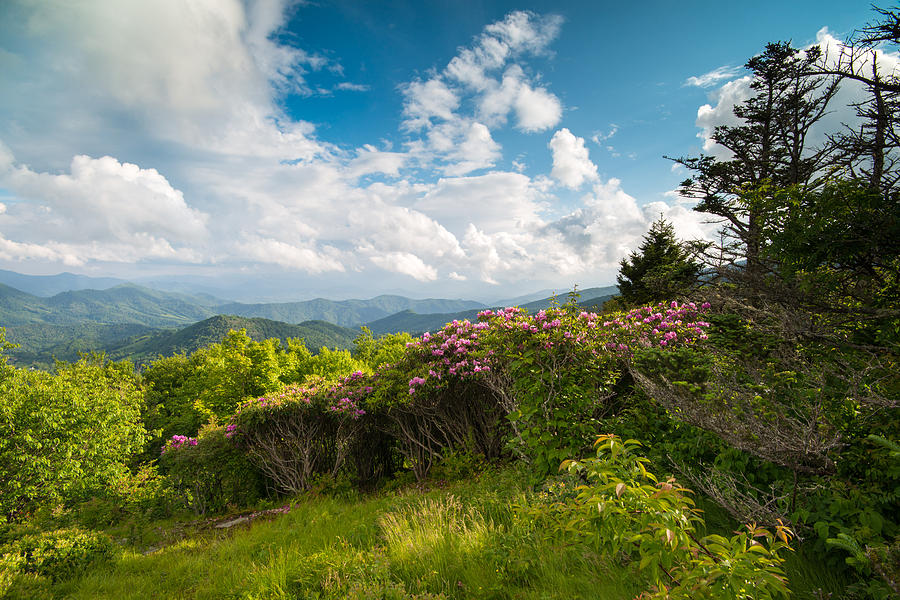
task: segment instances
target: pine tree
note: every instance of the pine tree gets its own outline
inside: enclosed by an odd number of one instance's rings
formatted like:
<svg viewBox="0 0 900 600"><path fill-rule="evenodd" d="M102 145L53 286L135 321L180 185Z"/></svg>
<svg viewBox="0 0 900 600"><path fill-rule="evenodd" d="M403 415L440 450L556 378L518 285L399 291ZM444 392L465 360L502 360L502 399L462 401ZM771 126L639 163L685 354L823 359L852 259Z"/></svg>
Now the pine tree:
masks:
<svg viewBox="0 0 900 600"><path fill-rule="evenodd" d="M624 301L633 305L664 301L688 294L697 284L700 271L700 266L692 260L692 255L685 245L676 239L673 226L661 217L652 224L639 249L620 262L620 273L617 277L620 293Z"/></svg>
<svg viewBox="0 0 900 600"><path fill-rule="evenodd" d="M826 114L828 105L837 90L837 80L831 76L812 73L812 65L821 57L817 47L801 54L787 42L769 43L763 53L750 59L745 66L752 74L751 97L733 108L741 124L716 127L711 139L731 153L731 160L721 160L708 155L692 158L672 159L695 173L681 184L681 195L699 200L694 210L712 215L722 220L724 241L721 246L712 246L712 254L704 256L710 264L720 268L718 262L724 255L729 279L743 279L756 287L765 270L759 258L765 243L762 233L766 226L765 217L756 204L747 201L746 190L758 191L765 186L785 187L793 185L806 189L815 189L824 183L823 176L831 159L832 148L828 145L817 149L808 147L808 135L811 128Z"/></svg>

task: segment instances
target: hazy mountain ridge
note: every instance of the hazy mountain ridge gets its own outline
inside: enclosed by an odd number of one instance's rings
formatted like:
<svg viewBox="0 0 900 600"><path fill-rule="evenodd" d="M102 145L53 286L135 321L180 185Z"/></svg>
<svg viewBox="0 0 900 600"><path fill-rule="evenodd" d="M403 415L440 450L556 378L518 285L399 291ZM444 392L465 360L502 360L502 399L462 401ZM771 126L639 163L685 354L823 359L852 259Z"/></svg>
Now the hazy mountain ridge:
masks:
<svg viewBox="0 0 900 600"><path fill-rule="evenodd" d="M146 363L160 356L170 356L177 353L189 354L210 344L220 342L229 331L244 329L249 337L257 342L274 337L284 343L291 338L302 339L309 350L314 353L324 346L333 349L349 349L359 332L322 321L310 321L295 325L262 318L249 318L232 315L218 315L178 330L163 330L136 337L110 351L110 357L116 359L127 358L139 363Z"/></svg>
<svg viewBox="0 0 900 600"><path fill-rule="evenodd" d="M76 291L86 289L104 290L119 285L129 283L125 280L108 277L93 277L65 272L53 275L40 276L23 274L12 271L0 269L0 284L8 286L35 296L48 297L67 291Z"/></svg>
<svg viewBox="0 0 900 600"><path fill-rule="evenodd" d="M419 314L409 309L366 324L375 335L404 331L414 334L437 330L450 321L467 319L471 321L475 320L481 309L438 314ZM618 292L618 288L614 286L599 288L590 288L580 292L579 305L588 308L598 307ZM543 299L518 305L530 312L548 308L555 302L562 304L568 300L567 295L544 298Z"/></svg>
<svg viewBox="0 0 900 600"><path fill-rule="evenodd" d="M359 331L346 328L322 321L310 321L296 325L259 318L248 318L230 315L218 315L179 329L156 329L137 324L105 324L85 323L78 325L29 325L8 329L8 340L21 346L7 351L13 365L50 368L55 360L74 361L84 352L103 352L112 360L130 359L137 364L147 363L159 356L170 356L177 353L191 353L210 344L220 342L230 330L245 329L249 337L257 342L274 337L285 343L290 338L300 338L314 355L323 346L333 349L350 349Z"/></svg>
<svg viewBox="0 0 900 600"><path fill-rule="evenodd" d="M423 314L434 314L484 308L483 304L474 301L455 299L430 299L418 300L394 295L382 295L366 300L353 299L340 301L323 299L286 303L248 304L236 303L227 304L217 307L220 313L252 317L261 317L291 323L296 323L311 320L322 320L346 327L353 327L406 310L410 310Z"/></svg>

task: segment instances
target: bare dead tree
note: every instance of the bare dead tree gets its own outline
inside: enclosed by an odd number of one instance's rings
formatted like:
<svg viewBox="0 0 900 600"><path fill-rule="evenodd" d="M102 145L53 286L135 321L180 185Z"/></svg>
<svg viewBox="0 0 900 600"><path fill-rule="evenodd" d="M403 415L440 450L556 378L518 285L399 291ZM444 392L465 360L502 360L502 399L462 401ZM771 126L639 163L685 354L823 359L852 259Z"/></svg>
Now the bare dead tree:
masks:
<svg viewBox="0 0 900 600"><path fill-rule="evenodd" d="M849 177L867 180L871 188L887 194L896 193L900 187L900 128L898 121L900 110L900 73L895 70L886 72L881 65L880 56L885 46L900 46L898 27L900 20L900 9L876 9L880 19L855 32L844 44L837 48L827 48L821 52L811 71L811 76L830 76L863 85L869 98L853 105L862 122L856 128L845 125L844 131L830 135L830 140L838 158L838 162Z"/></svg>

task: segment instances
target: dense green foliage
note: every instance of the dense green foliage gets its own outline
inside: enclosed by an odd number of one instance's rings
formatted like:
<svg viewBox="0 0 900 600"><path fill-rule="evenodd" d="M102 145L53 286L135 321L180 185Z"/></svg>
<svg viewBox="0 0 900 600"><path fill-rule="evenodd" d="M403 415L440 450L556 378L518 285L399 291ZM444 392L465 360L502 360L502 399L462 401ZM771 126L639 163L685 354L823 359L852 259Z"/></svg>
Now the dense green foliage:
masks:
<svg viewBox="0 0 900 600"><path fill-rule="evenodd" d="M40 507L59 502L68 503L87 498L105 489L127 473L129 462L142 448L145 440L145 430L141 419L142 395L131 363L105 363L100 357L87 357L74 364L61 365L56 374L19 369L5 371L0 382L0 433L0 478L4 483L0 490L0 514L7 519L20 519Z"/></svg>
<svg viewBox="0 0 900 600"><path fill-rule="evenodd" d="M0 547L0 554L7 566L22 574L30 574L56 581L70 579L81 574L87 569L109 561L116 557L119 550L109 536L96 531L87 531L77 528L73 528L46 532L26 534ZM0 592L7 591L0 587Z"/></svg>

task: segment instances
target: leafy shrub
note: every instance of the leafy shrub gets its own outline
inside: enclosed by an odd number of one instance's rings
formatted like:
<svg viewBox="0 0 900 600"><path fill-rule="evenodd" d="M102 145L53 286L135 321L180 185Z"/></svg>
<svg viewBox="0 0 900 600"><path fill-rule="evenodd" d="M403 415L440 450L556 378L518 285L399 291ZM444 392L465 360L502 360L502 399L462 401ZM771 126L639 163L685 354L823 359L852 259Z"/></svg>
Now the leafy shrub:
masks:
<svg viewBox="0 0 900 600"><path fill-rule="evenodd" d="M55 582L70 579L81 574L89 567L112 560L118 555L118 548L108 536L100 532L71 528L35 534L25 535L2 548L4 562L21 573L37 575L47 577Z"/></svg>
<svg viewBox="0 0 900 600"><path fill-rule="evenodd" d="M729 539L718 535L709 535L698 539L696 532L702 518L684 489L673 479L660 482L647 468L648 460L633 452L640 444L633 440L623 441L613 434L598 437L596 458L565 462L563 467L584 482L575 488L576 496L555 492L556 500L536 509L535 516L545 523L548 535L575 539L590 546L603 555L633 560L638 570L650 578L654 586L643 597L723 600L728 599L769 599L786 597L788 591L778 551L787 547L790 531L779 524L774 534L753 524Z"/></svg>
<svg viewBox="0 0 900 600"><path fill-rule="evenodd" d="M185 506L198 514L204 514L222 511L230 505L240 506L254 503L264 494L264 487L261 475L242 450L236 447L227 428L211 424L201 429L198 438L188 438L184 436L174 436L163 448L160 463L175 494Z"/></svg>
<svg viewBox="0 0 900 600"><path fill-rule="evenodd" d="M100 357L86 357L73 364L59 363L56 375L17 368L0 383L0 471L0 518L18 520L43 505L75 502L103 491L126 473L128 464L144 443L145 431L140 419L142 397L131 363L107 363Z"/></svg>
<svg viewBox="0 0 900 600"><path fill-rule="evenodd" d="M181 502L180 496L173 487L169 478L158 472L158 464L141 465L135 473L126 473L122 478L111 484L104 494L96 496L74 507L74 518L77 523L91 529L99 528L127 521L138 523L164 518L171 515L173 511Z"/></svg>
<svg viewBox="0 0 900 600"><path fill-rule="evenodd" d="M0 598L5 598L8 591L14 585L17 575L20 573L24 560L20 555L11 553L0 553Z"/></svg>

